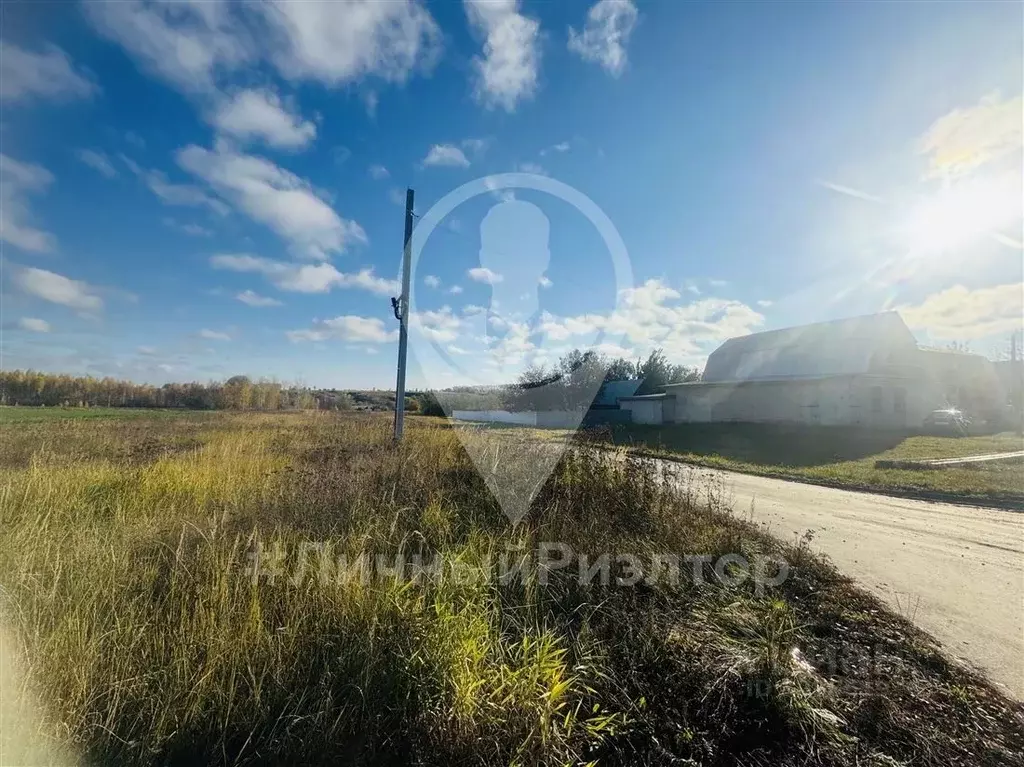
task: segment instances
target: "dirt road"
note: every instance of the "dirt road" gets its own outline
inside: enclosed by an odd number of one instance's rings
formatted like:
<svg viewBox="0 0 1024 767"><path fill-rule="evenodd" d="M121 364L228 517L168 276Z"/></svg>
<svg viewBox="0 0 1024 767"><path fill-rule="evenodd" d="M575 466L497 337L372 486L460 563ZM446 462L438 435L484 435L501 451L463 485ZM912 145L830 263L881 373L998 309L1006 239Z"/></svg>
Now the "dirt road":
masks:
<svg viewBox="0 0 1024 767"><path fill-rule="evenodd" d="M812 530L811 548L827 554L840 570L852 577L944 643L947 650L986 672L991 679L1017 698L1024 699L1024 513L902 499L727 472L713 472L721 475L731 495L735 513L764 525L776 536L791 541Z"/></svg>

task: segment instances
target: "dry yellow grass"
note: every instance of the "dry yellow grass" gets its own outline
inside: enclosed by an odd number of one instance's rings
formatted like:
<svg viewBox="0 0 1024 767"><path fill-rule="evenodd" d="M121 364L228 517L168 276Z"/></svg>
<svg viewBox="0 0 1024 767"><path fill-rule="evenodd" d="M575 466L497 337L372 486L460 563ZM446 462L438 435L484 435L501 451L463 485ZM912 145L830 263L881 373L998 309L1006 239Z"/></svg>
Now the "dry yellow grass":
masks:
<svg viewBox="0 0 1024 767"><path fill-rule="evenodd" d="M483 576L497 560L529 556L539 541L562 541L577 551L779 554L787 550L720 511L696 506L638 464L571 452L519 526L508 524L450 429L435 421L412 419L405 444L391 445L388 419L356 416L226 414L196 417L11 424L0 449L0 630L4 639L0 763L219 764L279 763L430 764L621 764L690 759L699 763L733 758L782 764L854 764L865 753L942 764L988 749L995 765L1017 745L999 698L978 680L938 660L928 641L805 552L789 552L799 576L761 596L747 585L642 582L632 589L581 584L568 568L543 584L536 569L506 582ZM903 633L892 654L906 668L869 697L847 695L826 669L807 675L790 651L845 623L853 631ZM861 722L865 703L927 689L939 694L956 684L978 715L966 718L973 736L949 725L953 703L931 701L933 713L908 719L906 706ZM337 566L399 556L441 556L465 577L416 580Z"/></svg>

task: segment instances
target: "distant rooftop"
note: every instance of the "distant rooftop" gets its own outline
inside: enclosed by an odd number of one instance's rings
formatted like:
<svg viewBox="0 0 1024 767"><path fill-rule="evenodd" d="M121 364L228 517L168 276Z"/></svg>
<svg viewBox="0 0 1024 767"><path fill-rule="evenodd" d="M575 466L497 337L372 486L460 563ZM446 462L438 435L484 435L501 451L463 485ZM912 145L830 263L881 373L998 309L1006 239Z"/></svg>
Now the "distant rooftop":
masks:
<svg viewBox="0 0 1024 767"><path fill-rule="evenodd" d="M619 399L634 395L642 383L642 379L624 379L604 382L591 405L600 407L605 406L611 407L616 405Z"/></svg>

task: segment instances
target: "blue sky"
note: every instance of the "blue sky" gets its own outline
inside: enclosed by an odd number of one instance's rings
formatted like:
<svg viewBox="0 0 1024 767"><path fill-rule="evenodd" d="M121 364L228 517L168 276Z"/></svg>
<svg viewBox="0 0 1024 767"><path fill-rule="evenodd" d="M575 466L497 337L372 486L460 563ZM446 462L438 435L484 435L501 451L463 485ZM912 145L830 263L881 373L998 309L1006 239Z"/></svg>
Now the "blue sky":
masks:
<svg viewBox="0 0 1024 767"><path fill-rule="evenodd" d="M389 309L401 253L404 188L414 187L421 216L453 189L484 176L515 171L545 175L586 195L611 221L626 246L634 285L617 285L606 243L579 209L539 191L514 191L514 198L540 207L550 222L550 263L539 291L541 329L507 323L499 334L507 366L478 370L479 324L471 320L514 275L480 273L480 222L508 193L485 193L459 206L431 233L417 269L411 386L500 381L521 365L546 361L601 332L602 351L640 355L659 345L676 361L699 365L721 340L753 331L896 308L924 344L966 343L986 354L1001 350L1022 316L1021 179L1022 6L1012 3L752 3L500 2L175 3L120 2L2 7L0 117L3 365L158 382L248 375L340 387L392 387L397 324ZM471 361L442 374L423 367L425 343Z"/></svg>

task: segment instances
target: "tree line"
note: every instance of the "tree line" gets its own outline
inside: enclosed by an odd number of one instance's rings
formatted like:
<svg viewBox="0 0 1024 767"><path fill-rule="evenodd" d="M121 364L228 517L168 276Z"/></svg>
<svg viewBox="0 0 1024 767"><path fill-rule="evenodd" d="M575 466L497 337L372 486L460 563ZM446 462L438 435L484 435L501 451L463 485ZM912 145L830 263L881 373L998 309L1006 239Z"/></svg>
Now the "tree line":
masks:
<svg viewBox="0 0 1024 767"><path fill-rule="evenodd" d="M593 351L574 349L561 357L554 366L535 366L524 371L513 385L506 388L505 401L509 410L575 410L588 408L604 382L624 380L640 381L635 395L644 395L659 392L665 385L699 380L700 374L697 369L669 362L661 348L653 350L646 359L633 361L625 358L610 359Z"/></svg>
<svg viewBox="0 0 1024 767"><path fill-rule="evenodd" d="M116 407L255 410L297 410L324 407L331 409L346 409L352 405L343 395L322 393L304 386L290 386L269 380L252 380L246 376L233 376L225 381L172 383L162 385L140 384L108 377L76 376L46 373L30 370L0 371L0 405Z"/></svg>
<svg viewBox="0 0 1024 767"><path fill-rule="evenodd" d="M349 392L319 389L238 375L223 381L153 384L141 384L109 377L76 376L28 370L0 371L0 405L98 407L175 408L202 410L252 410L263 411L315 409L334 410L394 408L394 392ZM641 381L637 394L657 393L665 384L699 380L699 370L670 363L661 349L654 350L645 360L611 359L593 352L575 349L563 356L555 365L528 367L514 383L488 391L454 390L447 392L410 392L406 401L408 410L438 415L453 409L563 410L589 407L602 381L629 379Z"/></svg>
<svg viewBox="0 0 1024 767"><path fill-rule="evenodd" d="M432 415L444 415L446 411L461 409L471 410L500 409L515 411L544 411L585 409L589 407L603 382L621 380L639 380L637 395L657 393L668 384L699 381L701 376L699 369L670 362L661 348L653 350L646 359L609 358L592 351L573 350L564 355L553 365L532 366L523 371L513 383L486 393L476 393L452 391L419 394L421 413Z"/></svg>

